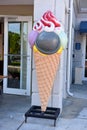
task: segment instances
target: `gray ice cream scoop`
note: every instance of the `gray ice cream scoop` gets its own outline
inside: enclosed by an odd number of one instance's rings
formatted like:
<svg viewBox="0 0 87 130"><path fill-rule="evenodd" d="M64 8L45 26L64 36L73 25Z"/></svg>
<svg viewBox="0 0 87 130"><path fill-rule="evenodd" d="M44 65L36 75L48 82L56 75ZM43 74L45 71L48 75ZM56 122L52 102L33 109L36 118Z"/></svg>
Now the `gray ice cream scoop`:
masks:
<svg viewBox="0 0 87 130"><path fill-rule="evenodd" d="M48 54L48 55L56 53L60 47L60 40L58 35L54 32L48 32L44 31L40 33L37 37L35 44L37 48L41 53Z"/></svg>

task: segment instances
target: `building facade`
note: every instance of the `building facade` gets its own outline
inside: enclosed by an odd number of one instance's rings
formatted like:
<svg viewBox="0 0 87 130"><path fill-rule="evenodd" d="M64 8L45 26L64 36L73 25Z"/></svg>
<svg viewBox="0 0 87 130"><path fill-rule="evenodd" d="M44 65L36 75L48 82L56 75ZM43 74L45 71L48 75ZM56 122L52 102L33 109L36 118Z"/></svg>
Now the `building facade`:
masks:
<svg viewBox="0 0 87 130"><path fill-rule="evenodd" d="M54 84L53 90L49 100L48 106L54 107L58 107L62 109L62 99L67 97L67 95L73 95L70 91L70 85L73 83L78 84L82 84L82 80L87 80L87 69L86 65L87 59L86 55L87 51L87 35L86 37L87 30L83 27L87 28L87 22L86 24L87 18L86 19L87 11L87 6L86 8L87 3L86 0L64 0L60 1L56 0L46 0L42 1L36 0L24 0L26 1L20 0L8 0L6 1L4 0L0 2L0 49L1 47L0 54L0 63L2 67L1 70L0 74L3 75L8 75L8 78L3 80L3 92L6 93L12 94L27 95L31 95L32 99L32 104L35 105L40 105L40 101L38 91L37 79L36 74L35 66L33 58L33 54L31 49L28 43L28 36L29 32L31 32L34 22L38 21L45 11L46 12L47 10L51 10L56 17L62 24L67 35L68 39L68 44L66 48L63 52L60 59L60 64Z"/></svg>

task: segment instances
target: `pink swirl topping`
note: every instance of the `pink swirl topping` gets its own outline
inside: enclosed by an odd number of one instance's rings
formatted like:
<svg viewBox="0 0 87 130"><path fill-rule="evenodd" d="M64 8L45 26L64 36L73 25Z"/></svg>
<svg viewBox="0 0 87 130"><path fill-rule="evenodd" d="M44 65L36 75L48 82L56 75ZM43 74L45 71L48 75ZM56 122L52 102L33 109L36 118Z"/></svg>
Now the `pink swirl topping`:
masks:
<svg viewBox="0 0 87 130"><path fill-rule="evenodd" d="M51 11L47 11L46 14L45 12L41 19L42 23L44 23L45 27L46 26L47 22L48 21L52 22L55 26L56 27L60 27L60 24L56 18ZM43 22L45 21L45 23ZM44 21L43 20L44 18ZM49 25L48 24L48 26L49 26Z"/></svg>
<svg viewBox="0 0 87 130"><path fill-rule="evenodd" d="M39 21L34 25L33 30L40 32L44 30L47 31L54 31L55 28L60 28L61 26L61 25L51 11L48 11L44 13L40 20L41 21Z"/></svg>
<svg viewBox="0 0 87 130"><path fill-rule="evenodd" d="M43 27L43 25L41 21L38 21L33 28L33 30L35 30L39 32L41 32Z"/></svg>

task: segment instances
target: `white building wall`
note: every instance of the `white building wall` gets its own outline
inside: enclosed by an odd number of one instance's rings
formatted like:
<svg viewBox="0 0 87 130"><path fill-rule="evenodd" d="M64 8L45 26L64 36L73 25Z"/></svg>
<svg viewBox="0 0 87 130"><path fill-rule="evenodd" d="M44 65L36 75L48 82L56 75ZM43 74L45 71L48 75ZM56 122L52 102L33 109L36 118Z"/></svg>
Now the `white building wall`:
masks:
<svg viewBox="0 0 87 130"><path fill-rule="evenodd" d="M79 77L82 77L82 80L84 80L84 70L85 60L84 62L85 58L85 50L86 36L85 34L80 34L79 31L80 22L83 21L87 21L87 14L85 13L86 14L82 13L78 13L78 15L76 12L75 16L76 14L75 27L75 35L74 48L74 52L73 67L73 71L77 70L75 69L78 68L82 69L82 74L81 72ZM81 49L80 50L76 50L75 48L75 44L77 43L81 43ZM75 74L74 76L76 77Z"/></svg>
<svg viewBox="0 0 87 130"><path fill-rule="evenodd" d="M55 0L46 0L42 1L36 0L34 2L34 22L39 20L45 11L46 12L47 10L51 10L57 18L63 25L65 28L65 21L66 23L65 16L65 9L68 7L66 6L67 4L66 0L59 1L57 0L53 1ZM57 107L61 108L62 111L62 100L63 94L62 96L63 92L63 87L65 87L65 80L64 75L66 75L65 72L66 74L65 70L66 72L65 66L66 68L65 64L65 60L63 59L65 59L64 54L65 56L64 52L65 54L64 50L61 56L60 63L60 67L57 73L57 74L53 88L53 89L49 102L48 106L53 107ZM36 72L34 62L33 63L33 74L32 81L33 79L32 84L32 105L40 105L40 101L38 91L38 87L37 83Z"/></svg>

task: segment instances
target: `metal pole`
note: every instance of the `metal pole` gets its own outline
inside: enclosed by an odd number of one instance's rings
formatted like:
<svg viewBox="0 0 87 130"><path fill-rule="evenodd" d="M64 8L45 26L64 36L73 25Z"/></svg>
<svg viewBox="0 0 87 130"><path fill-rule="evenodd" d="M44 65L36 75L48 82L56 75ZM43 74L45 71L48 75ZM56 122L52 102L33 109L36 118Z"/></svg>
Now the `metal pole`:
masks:
<svg viewBox="0 0 87 130"><path fill-rule="evenodd" d="M71 78L70 80L71 76L70 74L71 66L71 59L72 45L72 27L73 13L73 0L70 0L70 14L69 27L69 35L68 48L68 58L67 71L67 91L68 95L73 96L73 93L70 92L70 82Z"/></svg>

